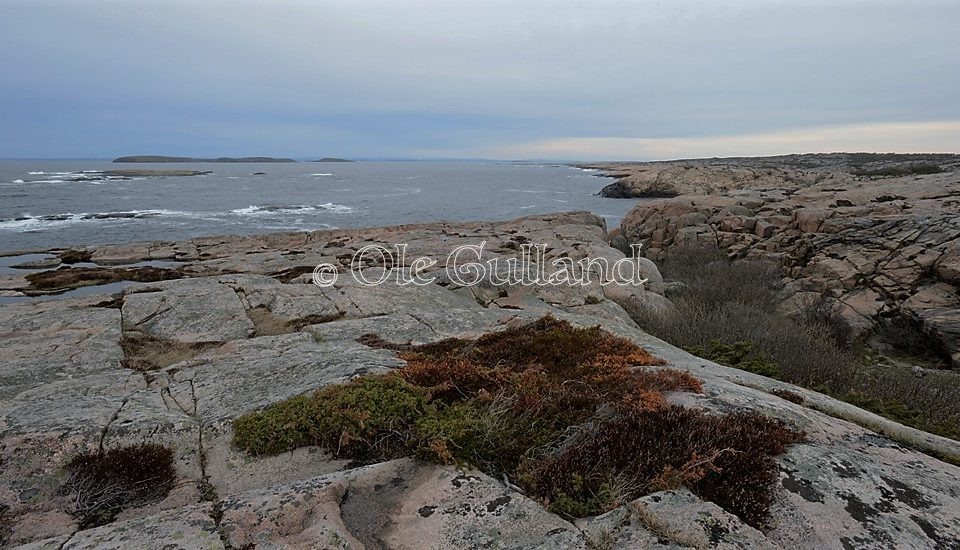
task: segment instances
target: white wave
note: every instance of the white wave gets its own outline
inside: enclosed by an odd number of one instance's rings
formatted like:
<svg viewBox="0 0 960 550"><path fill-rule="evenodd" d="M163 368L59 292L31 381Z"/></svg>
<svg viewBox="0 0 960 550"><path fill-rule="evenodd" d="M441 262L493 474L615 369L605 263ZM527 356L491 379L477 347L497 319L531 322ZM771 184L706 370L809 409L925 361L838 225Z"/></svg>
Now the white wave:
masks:
<svg viewBox="0 0 960 550"><path fill-rule="evenodd" d="M381 197L396 197L412 195L421 193L423 191L419 188L405 189L399 188L401 189L396 189L399 193L385 194Z"/></svg>
<svg viewBox="0 0 960 550"><path fill-rule="evenodd" d="M512 192L532 194L543 194L550 193L553 191L541 190L533 190L515 189L509 188L504 191Z"/></svg>
<svg viewBox="0 0 960 550"><path fill-rule="evenodd" d="M40 231L40 230L69 224L79 222L79 217L74 214L68 214L53 216L32 216L28 214L17 218L5 220L0 220L0 229L22 232Z"/></svg>
<svg viewBox="0 0 960 550"><path fill-rule="evenodd" d="M165 210L133 210L131 211L97 212L89 213L67 213L36 216L26 213L16 218L0 220L0 229L11 230L22 232L34 232L57 227L79 223L99 223L120 222L165 216L177 216L196 217L195 213Z"/></svg>
<svg viewBox="0 0 960 550"><path fill-rule="evenodd" d="M331 203L328 202L317 207L327 210L338 212L350 212L354 210L354 208L349 206Z"/></svg>
<svg viewBox="0 0 960 550"><path fill-rule="evenodd" d="M262 216L266 216L294 212L298 213L322 211L330 211L340 213L352 212L355 208L348 206L329 202L324 204L314 205L251 205L245 208L231 210L231 213L239 215Z"/></svg>
<svg viewBox="0 0 960 550"><path fill-rule="evenodd" d="M32 180L28 183L66 183L67 181L68 180L56 179L49 179L47 180Z"/></svg>
<svg viewBox="0 0 960 550"><path fill-rule="evenodd" d="M331 176L334 174L330 173L315 173L311 174L308 175L312 176Z"/></svg>
<svg viewBox="0 0 960 550"><path fill-rule="evenodd" d="M12 182L13 183L24 183L24 180L20 179L17 179Z"/></svg>
<svg viewBox="0 0 960 550"><path fill-rule="evenodd" d="M241 215L247 215L256 213L261 212L260 207L255 205L251 205L245 208L231 210L231 213Z"/></svg>

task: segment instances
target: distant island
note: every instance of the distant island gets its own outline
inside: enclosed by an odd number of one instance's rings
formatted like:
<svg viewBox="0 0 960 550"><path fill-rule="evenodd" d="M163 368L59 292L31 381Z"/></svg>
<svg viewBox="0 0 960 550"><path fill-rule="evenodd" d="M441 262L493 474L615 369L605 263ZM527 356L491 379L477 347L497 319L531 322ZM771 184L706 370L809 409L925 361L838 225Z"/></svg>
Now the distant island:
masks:
<svg viewBox="0 0 960 550"><path fill-rule="evenodd" d="M316 160L310 162L354 162L354 161L347 159L331 157L327 157Z"/></svg>
<svg viewBox="0 0 960 550"><path fill-rule="evenodd" d="M298 161L288 158L260 157L240 157L236 158L230 157L208 158L178 157L168 156L144 155L146 156L125 156L114 159L112 163L292 163Z"/></svg>

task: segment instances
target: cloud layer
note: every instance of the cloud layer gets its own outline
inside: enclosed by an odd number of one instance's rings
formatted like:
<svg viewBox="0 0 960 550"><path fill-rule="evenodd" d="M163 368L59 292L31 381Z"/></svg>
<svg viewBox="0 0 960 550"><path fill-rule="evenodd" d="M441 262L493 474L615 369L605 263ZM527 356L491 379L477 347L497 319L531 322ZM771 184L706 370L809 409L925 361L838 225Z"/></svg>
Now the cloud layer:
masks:
<svg viewBox="0 0 960 550"><path fill-rule="evenodd" d="M960 119L960 32L960 4L948 1L650 1L266 2L30 1L6 0L0 7L0 156L109 156L128 153L389 156L469 156L583 158L693 156L835 149L958 150L954 122Z"/></svg>

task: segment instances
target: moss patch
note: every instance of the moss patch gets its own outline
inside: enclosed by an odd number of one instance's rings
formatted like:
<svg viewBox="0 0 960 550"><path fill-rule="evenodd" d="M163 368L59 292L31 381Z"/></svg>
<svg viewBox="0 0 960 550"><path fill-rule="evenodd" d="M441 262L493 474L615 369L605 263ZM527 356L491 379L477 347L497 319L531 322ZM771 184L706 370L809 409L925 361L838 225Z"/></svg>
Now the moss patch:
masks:
<svg viewBox="0 0 960 550"><path fill-rule="evenodd" d="M111 521L121 511L126 508L145 505L160 500L166 496L174 485L175 475L173 452L167 447L155 444L140 444L114 448L100 452L79 454L65 465L67 478L61 490L70 496L74 506L72 513L77 518L81 529L102 525Z"/></svg>
<svg viewBox="0 0 960 550"><path fill-rule="evenodd" d="M756 525L763 519L777 473L772 457L801 435L757 414L714 415L667 405L663 391L701 392L701 382L688 373L670 369L648 369L663 362L626 339L616 337L597 327L582 329L548 316L525 326L483 336L476 340L450 339L422 346L388 342L373 334L358 339L368 345L397 351L407 366L387 374L366 376L287 400L234 420L234 445L253 454L275 454L306 445L321 445L337 456L372 462L413 455L436 462L473 465L498 478L505 475L557 512L572 518L600 513L657 489L685 485Z"/></svg>

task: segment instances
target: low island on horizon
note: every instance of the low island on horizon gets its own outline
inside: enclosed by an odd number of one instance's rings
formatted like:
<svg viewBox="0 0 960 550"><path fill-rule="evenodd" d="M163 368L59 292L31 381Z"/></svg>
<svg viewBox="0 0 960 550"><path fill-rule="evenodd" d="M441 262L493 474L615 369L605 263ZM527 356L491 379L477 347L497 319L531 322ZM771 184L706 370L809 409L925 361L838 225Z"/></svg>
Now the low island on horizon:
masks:
<svg viewBox="0 0 960 550"><path fill-rule="evenodd" d="M227 157L207 158L174 156L152 155L135 155L131 156L124 156L118 157L112 160L113 163L295 163L299 161L289 158L268 157L264 156L246 157ZM356 161L347 159L334 157L325 157L307 162L328 162L347 163Z"/></svg>

